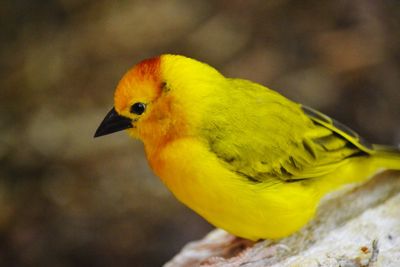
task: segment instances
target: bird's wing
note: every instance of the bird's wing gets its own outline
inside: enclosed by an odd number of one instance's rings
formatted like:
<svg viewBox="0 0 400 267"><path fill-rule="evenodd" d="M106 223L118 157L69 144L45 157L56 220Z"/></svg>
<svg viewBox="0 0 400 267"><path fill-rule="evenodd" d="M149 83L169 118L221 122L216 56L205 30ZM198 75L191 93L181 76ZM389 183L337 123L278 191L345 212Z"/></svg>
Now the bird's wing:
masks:
<svg viewBox="0 0 400 267"><path fill-rule="evenodd" d="M329 173L345 162L347 158L357 156L370 154L374 153L372 146L357 133L345 125L316 110L306 106L301 106L301 108L308 117L312 120L316 127L310 133L305 135L302 142L298 144L297 149L293 150L293 154L287 156L286 160L280 160L280 167L274 168L271 174L284 180L291 180L304 179L316 177ZM260 173L259 177L267 176L269 175Z"/></svg>
<svg viewBox="0 0 400 267"><path fill-rule="evenodd" d="M318 177L333 171L351 157L373 153L372 147L356 133L344 125L315 110L305 106L297 106L297 113L301 113L300 119L305 119L308 125L296 134L301 124L290 126L296 122L287 122L287 127L271 125L270 121L266 127L262 122L257 126L264 134L260 136L250 136L254 129L247 132L243 130L241 134L235 134L235 140L230 140L224 144L220 144L227 138L215 138L210 146L212 151L233 171L254 181L264 181L273 178L285 181L292 181ZM280 118L281 123L285 120ZM280 139L279 135L285 137Z"/></svg>
<svg viewBox="0 0 400 267"><path fill-rule="evenodd" d="M353 130L347 126L324 114L316 110L309 107L302 105L302 109L307 116L312 119L315 123L320 125L330 130L337 135L337 137L345 140L350 143L356 147L360 150L365 152L369 154L373 153L373 149L372 145L363 138L357 133Z"/></svg>

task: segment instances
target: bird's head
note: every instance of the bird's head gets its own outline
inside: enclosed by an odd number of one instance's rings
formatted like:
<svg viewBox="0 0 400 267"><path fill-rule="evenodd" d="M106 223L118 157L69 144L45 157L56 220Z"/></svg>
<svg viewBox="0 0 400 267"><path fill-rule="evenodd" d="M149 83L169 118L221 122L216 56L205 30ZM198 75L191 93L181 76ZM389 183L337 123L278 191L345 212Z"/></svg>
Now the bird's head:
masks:
<svg viewBox="0 0 400 267"><path fill-rule="evenodd" d="M127 129L132 136L149 142L162 137L164 141L180 135L188 134L193 127L190 126L199 122L208 99L212 99L212 93L217 84L225 80L221 74L213 68L205 64L192 59L176 55L161 55L161 56L145 60L139 63L127 72L119 82L114 95L114 106L97 129L95 137L101 136Z"/></svg>

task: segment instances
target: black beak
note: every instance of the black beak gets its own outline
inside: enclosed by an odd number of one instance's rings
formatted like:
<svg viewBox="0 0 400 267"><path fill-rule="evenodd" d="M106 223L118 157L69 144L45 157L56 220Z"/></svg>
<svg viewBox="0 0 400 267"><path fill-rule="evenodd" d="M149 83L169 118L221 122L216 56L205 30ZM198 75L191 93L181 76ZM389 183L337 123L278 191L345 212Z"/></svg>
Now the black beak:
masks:
<svg viewBox="0 0 400 267"><path fill-rule="evenodd" d="M126 129L131 128L133 127L131 119L121 116L116 112L114 108L112 108L105 117L96 131L93 137L97 137L109 134Z"/></svg>

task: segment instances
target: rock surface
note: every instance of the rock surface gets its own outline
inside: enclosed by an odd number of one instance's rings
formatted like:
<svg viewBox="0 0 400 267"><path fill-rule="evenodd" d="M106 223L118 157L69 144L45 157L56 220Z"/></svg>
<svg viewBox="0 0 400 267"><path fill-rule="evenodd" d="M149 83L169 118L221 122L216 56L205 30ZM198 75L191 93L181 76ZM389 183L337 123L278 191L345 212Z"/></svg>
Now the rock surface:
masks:
<svg viewBox="0 0 400 267"><path fill-rule="evenodd" d="M169 262L164 267L187 266L275 266L313 266L400 266L400 172L385 172L375 177L367 183L359 187L348 188L330 195L322 201L315 219L301 231L289 237L274 243L266 240L255 243L251 243L235 237L219 229L213 231L202 240L190 243L177 255Z"/></svg>

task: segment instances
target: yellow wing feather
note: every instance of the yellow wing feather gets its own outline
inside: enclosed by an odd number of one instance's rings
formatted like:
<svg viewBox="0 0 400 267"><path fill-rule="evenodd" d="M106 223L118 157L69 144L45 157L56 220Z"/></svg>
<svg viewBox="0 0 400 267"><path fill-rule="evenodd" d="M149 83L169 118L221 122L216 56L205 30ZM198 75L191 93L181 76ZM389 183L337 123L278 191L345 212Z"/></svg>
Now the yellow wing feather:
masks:
<svg viewBox="0 0 400 267"><path fill-rule="evenodd" d="M243 107L238 98L235 102L235 93L249 91L249 95L254 97L253 101L257 108L258 112L254 113L253 117L240 118L241 113L232 113L233 117L228 120L213 121L209 119L205 129L210 128L211 130L202 131L209 143L210 150L218 156L228 168L246 177L252 181L265 181L269 179L276 179L283 181L291 181L319 177L331 172L346 162L347 158L358 156L367 156L373 152L371 146L352 130L340 123L317 111L288 100L279 94L262 86L243 80L232 80L232 87L225 99L232 99L227 104L232 105L237 105L239 109L252 107ZM233 128L230 122L236 119L241 119L242 124L240 129ZM284 140L281 136L287 136ZM246 101L247 106L250 101ZM251 142L247 140L251 137Z"/></svg>

